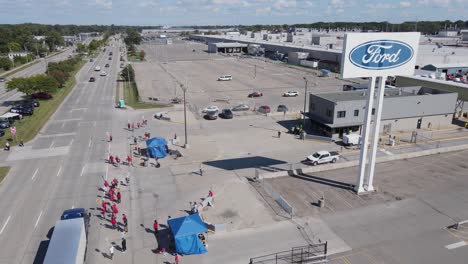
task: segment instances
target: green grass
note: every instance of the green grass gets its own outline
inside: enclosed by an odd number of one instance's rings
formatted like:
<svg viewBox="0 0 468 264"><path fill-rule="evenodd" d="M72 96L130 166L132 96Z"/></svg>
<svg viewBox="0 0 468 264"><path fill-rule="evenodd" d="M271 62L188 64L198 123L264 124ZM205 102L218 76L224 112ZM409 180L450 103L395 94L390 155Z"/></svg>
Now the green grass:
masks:
<svg viewBox="0 0 468 264"><path fill-rule="evenodd" d="M10 169L10 167L0 167L0 184L8 174L8 173Z"/></svg>
<svg viewBox="0 0 468 264"><path fill-rule="evenodd" d="M136 83L131 81L131 85L128 85L128 82L122 82L124 81L120 82L123 83L124 87L124 100L126 104L127 105L135 109L147 109L156 108L169 107L172 105L168 104L164 104L150 103L141 102L140 99Z"/></svg>
<svg viewBox="0 0 468 264"><path fill-rule="evenodd" d="M0 139L0 146L3 146L7 140L11 140L14 143L11 145L16 145L21 139L25 142L32 140L39 132L42 128L66 97L72 90L76 83L75 75L79 70L79 69L87 62L83 60L76 66L76 70L69 75L73 76L65 83L64 87L60 88L57 92L53 94L53 98L49 100L40 100L40 107L35 108L34 115L30 116L25 116L23 120L15 122L14 126L16 126L17 132L16 138L12 137L9 129L5 129L5 136Z"/></svg>
<svg viewBox="0 0 468 264"><path fill-rule="evenodd" d="M136 55L129 55L128 57L128 61L133 62L140 62L142 61L140 56Z"/></svg>

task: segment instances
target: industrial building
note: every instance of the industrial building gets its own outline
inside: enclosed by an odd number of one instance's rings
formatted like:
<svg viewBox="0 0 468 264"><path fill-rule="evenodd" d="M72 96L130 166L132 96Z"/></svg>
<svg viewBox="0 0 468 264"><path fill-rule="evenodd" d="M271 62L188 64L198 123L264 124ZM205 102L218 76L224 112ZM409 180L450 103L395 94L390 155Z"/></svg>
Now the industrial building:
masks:
<svg viewBox="0 0 468 264"><path fill-rule="evenodd" d="M421 68L424 70L449 74L454 74L458 73L460 74L464 74L468 72L468 65L467 61L462 63L457 63L439 64L435 63L433 64L429 64Z"/></svg>
<svg viewBox="0 0 468 264"><path fill-rule="evenodd" d="M468 29L464 30L461 30L460 32L462 41L468 41Z"/></svg>
<svg viewBox="0 0 468 264"><path fill-rule="evenodd" d="M440 30L438 34L438 36L443 37L456 37L458 34L458 30L454 29L449 29L447 30Z"/></svg>
<svg viewBox="0 0 468 264"><path fill-rule="evenodd" d="M248 51L248 46L247 44L239 43L234 43L225 42L221 43L209 43L208 46L208 52L211 53L219 53L217 52L224 53L247 53Z"/></svg>
<svg viewBox="0 0 468 264"><path fill-rule="evenodd" d="M337 41L337 37L336 36L326 35L312 35L312 43L313 45L324 46L331 48L333 48L333 45L336 45Z"/></svg>
<svg viewBox="0 0 468 264"><path fill-rule="evenodd" d="M397 131L411 131L424 128L429 129L438 129L446 127L451 124L457 99L457 93L429 88L427 87L416 86L414 87L406 87L385 89L380 130L381 133L391 133ZM362 91L350 91L334 93L318 94L310 94L309 109L308 115L311 121L313 127L319 134L336 139L351 131L360 133L364 122L367 94L367 90Z"/></svg>

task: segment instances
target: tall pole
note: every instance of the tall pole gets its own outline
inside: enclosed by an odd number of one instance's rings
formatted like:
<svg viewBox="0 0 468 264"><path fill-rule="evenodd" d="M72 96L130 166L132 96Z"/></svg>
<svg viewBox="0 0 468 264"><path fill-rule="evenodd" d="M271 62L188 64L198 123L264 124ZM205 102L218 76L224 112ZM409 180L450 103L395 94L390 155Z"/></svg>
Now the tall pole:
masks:
<svg viewBox="0 0 468 264"><path fill-rule="evenodd" d="M189 147L188 142L187 129L187 125L186 108L186 95L187 87L181 84L181 87L183 91L184 110L184 123L185 137L185 141L184 148L188 149L187 148Z"/></svg>
<svg viewBox="0 0 468 264"><path fill-rule="evenodd" d="M305 115L306 111L307 97L308 80L306 77L303 77L304 81L305 81L305 85L304 100L303 118L303 128L305 128Z"/></svg>

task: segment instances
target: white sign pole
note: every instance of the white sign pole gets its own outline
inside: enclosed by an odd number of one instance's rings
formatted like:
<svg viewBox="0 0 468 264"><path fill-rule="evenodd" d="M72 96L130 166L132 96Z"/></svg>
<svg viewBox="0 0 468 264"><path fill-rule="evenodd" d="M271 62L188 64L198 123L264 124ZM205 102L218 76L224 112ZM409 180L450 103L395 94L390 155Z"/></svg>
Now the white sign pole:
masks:
<svg viewBox="0 0 468 264"><path fill-rule="evenodd" d="M368 157L367 159L369 140L369 134L371 133L371 129L370 125L372 117L372 112L374 97L375 86L375 82L376 78L372 76L369 80L369 87L367 91L367 99L365 115L365 119L363 128L363 132L361 137L361 141L360 157L359 168L358 183L355 187L355 191L359 194L365 191L363 187L364 181L366 177L366 168Z"/></svg>
<svg viewBox="0 0 468 264"><path fill-rule="evenodd" d="M385 86L386 76L376 78L378 79L378 89L377 100L375 104L375 116L372 128L371 136L371 154L369 162L368 174L366 191L370 192L374 191L373 182L374 173L375 167L376 155L378 147L378 142L380 130L380 124L383 105L383 99L385 92Z"/></svg>

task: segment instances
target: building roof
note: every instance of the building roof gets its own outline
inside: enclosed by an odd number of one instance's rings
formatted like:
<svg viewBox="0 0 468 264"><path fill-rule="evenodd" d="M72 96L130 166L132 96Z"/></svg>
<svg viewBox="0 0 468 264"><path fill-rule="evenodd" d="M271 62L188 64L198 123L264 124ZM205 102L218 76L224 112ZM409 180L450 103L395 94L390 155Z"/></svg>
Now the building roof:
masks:
<svg viewBox="0 0 468 264"><path fill-rule="evenodd" d="M221 42L223 43L212 43L210 44L214 45L219 48L230 48L245 47L249 46L247 44L239 43L235 42L237 43L227 43Z"/></svg>
<svg viewBox="0 0 468 264"><path fill-rule="evenodd" d="M423 66L425 67L431 65L438 69L455 68L468 68L468 62L456 62L454 63L433 63Z"/></svg>

